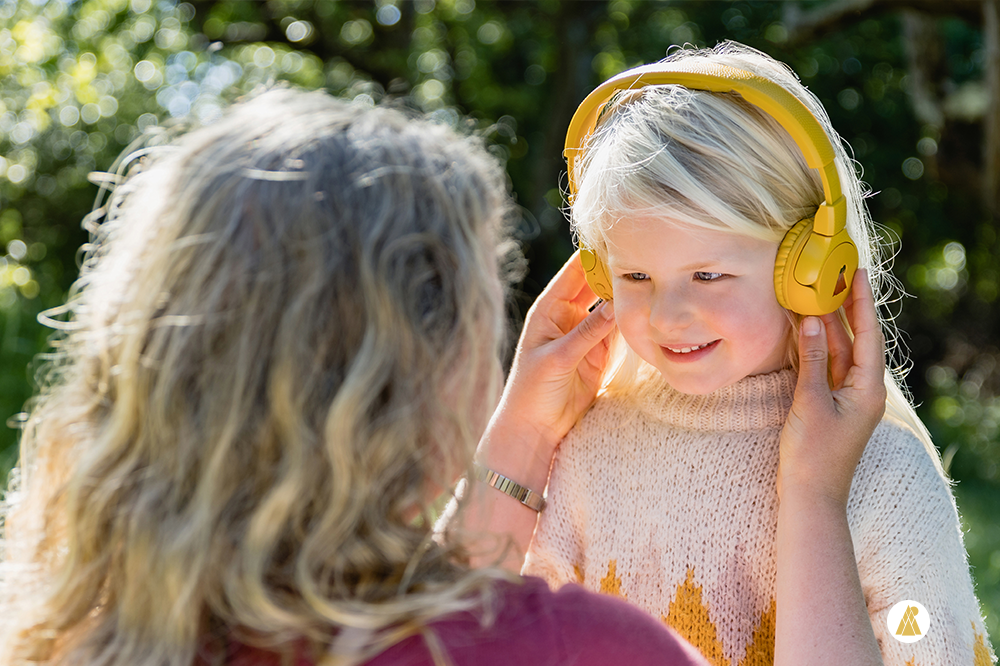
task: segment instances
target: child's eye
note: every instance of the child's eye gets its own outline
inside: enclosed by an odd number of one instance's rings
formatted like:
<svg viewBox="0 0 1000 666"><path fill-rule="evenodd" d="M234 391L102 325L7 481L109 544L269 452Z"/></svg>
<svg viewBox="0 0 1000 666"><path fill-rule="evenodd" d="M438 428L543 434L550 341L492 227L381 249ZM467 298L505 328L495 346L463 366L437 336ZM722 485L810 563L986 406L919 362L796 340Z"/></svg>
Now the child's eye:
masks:
<svg viewBox="0 0 1000 666"><path fill-rule="evenodd" d="M636 282L648 280L649 278L648 274L640 272L633 272L631 273L627 273L623 276L626 280Z"/></svg>
<svg viewBox="0 0 1000 666"><path fill-rule="evenodd" d="M694 276L697 281L708 282L714 281L724 276L725 275L721 273L707 272L703 272L699 271L694 273Z"/></svg>

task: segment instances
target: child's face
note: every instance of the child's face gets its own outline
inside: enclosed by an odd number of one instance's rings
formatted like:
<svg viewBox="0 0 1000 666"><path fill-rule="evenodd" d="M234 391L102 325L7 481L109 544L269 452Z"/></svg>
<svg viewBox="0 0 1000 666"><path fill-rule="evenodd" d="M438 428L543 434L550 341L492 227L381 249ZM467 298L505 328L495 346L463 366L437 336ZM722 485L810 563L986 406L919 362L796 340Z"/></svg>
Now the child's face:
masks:
<svg viewBox="0 0 1000 666"><path fill-rule="evenodd" d="M729 233L677 226L660 217L622 219L607 235L617 325L629 347L644 360L657 368L672 387L687 394L706 394L750 376L775 371L787 365L787 342L790 324L786 311L777 303L773 283L773 269L778 244Z"/></svg>

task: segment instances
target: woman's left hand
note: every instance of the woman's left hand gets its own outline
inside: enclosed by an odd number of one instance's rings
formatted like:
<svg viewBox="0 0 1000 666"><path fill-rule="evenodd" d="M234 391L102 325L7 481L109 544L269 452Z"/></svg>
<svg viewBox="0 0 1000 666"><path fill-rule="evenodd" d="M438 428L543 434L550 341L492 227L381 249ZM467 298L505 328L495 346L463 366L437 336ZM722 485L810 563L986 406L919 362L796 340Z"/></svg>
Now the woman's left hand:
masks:
<svg viewBox="0 0 1000 666"><path fill-rule="evenodd" d="M884 341L866 271L860 270L855 273L851 292L843 306L854 335L853 341L836 313L803 319L800 326L800 367L793 404L781 435L778 487L779 497L791 484L846 503L854 472L870 436L884 413L886 396L885 380Z"/></svg>
<svg viewBox="0 0 1000 666"><path fill-rule="evenodd" d="M845 308L854 341L835 314L803 319L799 339L800 369L793 404L780 438L778 488L775 666L845 664L878 666L883 663L873 630L860 580L847 513L847 504L853 475L866 446L885 409L884 342L866 272L857 271ZM817 627L836 627L836 632L816 631Z"/></svg>

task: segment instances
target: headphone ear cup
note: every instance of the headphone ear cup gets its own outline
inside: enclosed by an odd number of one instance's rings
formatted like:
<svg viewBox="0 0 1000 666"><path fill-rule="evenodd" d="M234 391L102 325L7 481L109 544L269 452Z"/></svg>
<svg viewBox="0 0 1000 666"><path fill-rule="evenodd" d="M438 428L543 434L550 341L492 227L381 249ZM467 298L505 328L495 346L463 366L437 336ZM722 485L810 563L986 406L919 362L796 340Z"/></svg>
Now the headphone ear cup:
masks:
<svg viewBox="0 0 1000 666"><path fill-rule="evenodd" d="M812 231L813 225L813 218L805 218L789 228L782 240L775 259L774 276L775 293L779 303L783 308L794 311L790 289L795 283L794 276L795 260L801 251L801 247Z"/></svg>
<svg viewBox="0 0 1000 666"><path fill-rule="evenodd" d="M613 299L611 276L606 266L595 253L588 249L580 248L581 263L584 269L587 282L595 294L603 300L608 301Z"/></svg>
<svg viewBox="0 0 1000 666"><path fill-rule="evenodd" d="M845 228L831 237L814 232L814 220L810 218L797 222L786 234L780 245L775 261L774 278L776 298L782 307L802 315L819 315L834 312L841 306L847 297L859 260L857 249Z"/></svg>

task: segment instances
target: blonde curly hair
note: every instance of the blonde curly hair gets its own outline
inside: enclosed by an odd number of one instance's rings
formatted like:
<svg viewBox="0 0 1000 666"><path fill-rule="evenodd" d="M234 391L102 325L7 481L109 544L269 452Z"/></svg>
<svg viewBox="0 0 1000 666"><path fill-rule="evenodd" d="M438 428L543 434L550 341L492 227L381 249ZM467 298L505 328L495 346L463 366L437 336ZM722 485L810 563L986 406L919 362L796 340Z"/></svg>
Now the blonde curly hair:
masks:
<svg viewBox="0 0 1000 666"><path fill-rule="evenodd" d="M469 571L463 545L450 535L433 538L429 498L471 467L472 452L499 393L505 271L513 246L504 240L513 209L502 168L476 139L387 108L371 108L316 94L278 88L232 108L223 119L148 153L99 211L78 281L57 325L62 331L22 433L20 460L1 511L0 664L184 665L221 658L212 646L232 638L271 650L297 645L320 651L347 628L365 635L357 659L455 609L488 608L489 588L499 571Z"/></svg>

